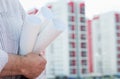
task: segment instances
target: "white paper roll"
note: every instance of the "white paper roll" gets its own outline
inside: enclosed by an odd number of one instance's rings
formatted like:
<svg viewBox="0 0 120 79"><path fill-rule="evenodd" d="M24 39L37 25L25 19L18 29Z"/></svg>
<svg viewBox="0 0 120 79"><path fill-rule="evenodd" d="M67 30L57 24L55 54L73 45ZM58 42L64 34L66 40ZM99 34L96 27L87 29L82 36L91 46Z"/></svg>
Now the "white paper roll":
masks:
<svg viewBox="0 0 120 79"><path fill-rule="evenodd" d="M46 18L48 20L54 19L55 18L54 14L50 9L46 7L42 7L38 12L36 15L41 18L41 17L45 16L43 17Z"/></svg>
<svg viewBox="0 0 120 79"><path fill-rule="evenodd" d="M49 22L48 26L46 26L43 30L43 32L42 30L38 37L34 47L34 50L32 50L39 53L40 51L44 51L51 42L56 39L59 35L60 33L61 35L61 31L62 33L65 29L65 25L64 25L62 21L61 23L61 21L57 19L54 19Z"/></svg>
<svg viewBox="0 0 120 79"><path fill-rule="evenodd" d="M38 34L47 26L51 19L52 20L53 19L53 15L51 11L47 8L46 7L42 7L40 11L39 9L39 12L35 15L27 15L25 19L24 26L23 24L23 29L21 34L20 45L20 53L21 55L25 55L29 53L30 52L32 52L33 48L34 45Z"/></svg>
<svg viewBox="0 0 120 79"><path fill-rule="evenodd" d="M40 18L39 18L34 15L27 15L24 23L21 35L20 42L20 53L21 55L25 55L30 52L32 52L33 48L37 35L38 35L41 23L41 22Z"/></svg>

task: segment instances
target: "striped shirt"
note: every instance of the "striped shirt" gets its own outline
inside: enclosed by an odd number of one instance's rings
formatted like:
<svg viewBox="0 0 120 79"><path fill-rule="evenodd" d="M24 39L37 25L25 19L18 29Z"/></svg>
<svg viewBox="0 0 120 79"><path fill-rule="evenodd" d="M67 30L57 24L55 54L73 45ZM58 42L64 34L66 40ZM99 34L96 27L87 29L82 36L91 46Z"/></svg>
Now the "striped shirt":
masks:
<svg viewBox="0 0 120 79"><path fill-rule="evenodd" d="M18 54L19 41L21 29L22 29L23 22L25 15L25 13L23 9L20 4L19 0L0 0L0 50L4 50L2 51L9 53ZM19 79L21 78L13 77L7 77L3 78L0 78L1 79ZM0 61L1 63L1 59Z"/></svg>

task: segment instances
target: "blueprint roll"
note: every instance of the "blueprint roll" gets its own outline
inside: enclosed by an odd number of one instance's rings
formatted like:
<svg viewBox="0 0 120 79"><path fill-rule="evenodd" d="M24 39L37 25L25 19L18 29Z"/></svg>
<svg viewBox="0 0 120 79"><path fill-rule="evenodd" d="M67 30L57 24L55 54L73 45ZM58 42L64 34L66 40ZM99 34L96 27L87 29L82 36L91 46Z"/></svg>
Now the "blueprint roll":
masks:
<svg viewBox="0 0 120 79"><path fill-rule="evenodd" d="M38 35L41 23L40 17L39 19L37 16L33 15L27 15L25 20L21 34L20 41L20 53L21 55L25 55L29 53L30 52L32 52L34 44L35 44L35 42L37 35Z"/></svg>
<svg viewBox="0 0 120 79"><path fill-rule="evenodd" d="M47 26L42 30L37 38L35 45L33 50L36 52L38 52L38 53L45 50L49 44L59 36L66 28L64 24L63 25L63 21L62 23L59 19L55 19L51 20L51 22L49 22L48 26Z"/></svg>
<svg viewBox="0 0 120 79"><path fill-rule="evenodd" d="M49 8L45 7L41 7L36 15L41 18L45 19L46 17L46 20L50 20L55 18L54 14Z"/></svg>
<svg viewBox="0 0 120 79"><path fill-rule="evenodd" d="M41 7L36 15L40 18L42 23L41 28L39 31L41 32L47 25L48 27L49 21L50 23L53 18L54 20L54 14L53 13L49 8L45 7Z"/></svg>
<svg viewBox="0 0 120 79"><path fill-rule="evenodd" d="M54 17L53 18L53 14L52 11L45 7L42 7L36 15L27 15L24 22L23 28L21 33L20 42L20 48L19 52L20 50L20 55L25 55L31 52L35 52L33 50L34 47L33 47L35 43L37 37L42 30L47 26L48 26L48 25Z"/></svg>

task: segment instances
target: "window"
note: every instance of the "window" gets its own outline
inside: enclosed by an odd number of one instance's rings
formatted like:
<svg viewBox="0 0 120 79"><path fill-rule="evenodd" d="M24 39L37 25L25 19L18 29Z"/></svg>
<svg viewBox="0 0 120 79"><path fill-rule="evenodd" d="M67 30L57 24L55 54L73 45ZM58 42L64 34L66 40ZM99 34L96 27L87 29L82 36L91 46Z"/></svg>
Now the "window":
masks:
<svg viewBox="0 0 120 79"><path fill-rule="evenodd" d="M70 42L70 46L71 48L75 48L75 42Z"/></svg>
<svg viewBox="0 0 120 79"><path fill-rule="evenodd" d="M117 33L117 37L120 37L120 33Z"/></svg>
<svg viewBox="0 0 120 79"><path fill-rule="evenodd" d="M118 54L117 57L120 58L120 54Z"/></svg>
<svg viewBox="0 0 120 79"><path fill-rule="evenodd" d="M81 39L84 40L86 39L86 34L81 34Z"/></svg>
<svg viewBox="0 0 120 79"><path fill-rule="evenodd" d="M71 57L75 57L76 56L76 52L74 51L70 51L70 55Z"/></svg>
<svg viewBox="0 0 120 79"><path fill-rule="evenodd" d="M116 20L116 22L120 22L120 15L119 14L115 14Z"/></svg>
<svg viewBox="0 0 120 79"><path fill-rule="evenodd" d="M75 30L75 26L73 24L71 27L71 30Z"/></svg>
<svg viewBox="0 0 120 79"><path fill-rule="evenodd" d="M87 69L82 69L82 74L86 74L87 73Z"/></svg>
<svg viewBox="0 0 120 79"><path fill-rule="evenodd" d="M76 61L75 60L71 60L70 62L70 66L76 66Z"/></svg>
<svg viewBox="0 0 120 79"><path fill-rule="evenodd" d="M84 66L88 65L87 64L87 60L81 60L81 64Z"/></svg>
<svg viewBox="0 0 120 79"><path fill-rule="evenodd" d="M81 14L85 14L85 4L84 3L80 3L80 12Z"/></svg>
<svg viewBox="0 0 120 79"><path fill-rule="evenodd" d="M75 22L73 21L75 21L75 17L73 16L69 16L69 21Z"/></svg>
<svg viewBox="0 0 120 79"><path fill-rule="evenodd" d="M83 14L85 14L85 7L81 7L80 9L80 13Z"/></svg>
<svg viewBox="0 0 120 79"><path fill-rule="evenodd" d="M73 33L69 36L71 36L71 39L75 39L75 34Z"/></svg>
<svg viewBox="0 0 120 79"><path fill-rule="evenodd" d="M70 13L74 13L74 7L73 6L69 6L69 11Z"/></svg>
<svg viewBox="0 0 120 79"><path fill-rule="evenodd" d="M117 43L120 44L120 40L117 40Z"/></svg>
<svg viewBox="0 0 120 79"><path fill-rule="evenodd" d="M117 47L117 50L120 51L120 47Z"/></svg>
<svg viewBox="0 0 120 79"><path fill-rule="evenodd" d="M75 29L75 25L69 25L69 30L70 30L74 31Z"/></svg>
<svg viewBox="0 0 120 79"><path fill-rule="evenodd" d="M86 43L81 43L81 48L86 48Z"/></svg>
<svg viewBox="0 0 120 79"><path fill-rule="evenodd" d="M81 26L80 29L81 31L85 31L86 30L85 26Z"/></svg>
<svg viewBox="0 0 120 79"><path fill-rule="evenodd" d="M74 2L71 2L67 5L69 5L69 12L74 13Z"/></svg>
<svg viewBox="0 0 120 79"><path fill-rule="evenodd" d="M70 72L72 74L76 74L77 72L77 70L75 69L71 69Z"/></svg>
<svg viewBox="0 0 120 79"><path fill-rule="evenodd" d="M120 61L118 61L117 64L120 65Z"/></svg>
<svg viewBox="0 0 120 79"><path fill-rule="evenodd" d="M117 30L120 30L120 26L118 24L117 26Z"/></svg>
<svg viewBox="0 0 120 79"><path fill-rule="evenodd" d="M80 22L84 22L85 24L85 17L81 17L80 20Z"/></svg>
<svg viewBox="0 0 120 79"><path fill-rule="evenodd" d="M81 54L82 57L87 57L87 55L86 51L82 51Z"/></svg>
<svg viewBox="0 0 120 79"><path fill-rule="evenodd" d="M118 72L120 72L120 68L118 68Z"/></svg>

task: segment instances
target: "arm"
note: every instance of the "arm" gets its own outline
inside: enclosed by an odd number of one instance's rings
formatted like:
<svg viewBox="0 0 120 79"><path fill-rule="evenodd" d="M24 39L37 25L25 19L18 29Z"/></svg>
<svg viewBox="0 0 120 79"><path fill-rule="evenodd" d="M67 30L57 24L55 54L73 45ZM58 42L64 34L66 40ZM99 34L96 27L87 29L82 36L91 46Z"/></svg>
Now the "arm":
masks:
<svg viewBox="0 0 120 79"><path fill-rule="evenodd" d="M21 70L21 66L22 62L21 64L22 57L20 56L10 54L8 55L9 59L8 62L2 71L1 70L0 77L8 76L17 75L21 75L22 74Z"/></svg>
<svg viewBox="0 0 120 79"><path fill-rule="evenodd" d="M26 77L31 79L36 78L40 73L41 75L41 72L45 69L46 61L44 58L45 57L40 56L36 54L31 53L25 56L21 56L9 54L9 58L8 62L0 74L0 77L11 76L18 75L22 75L26 76Z"/></svg>

